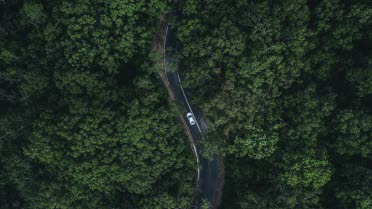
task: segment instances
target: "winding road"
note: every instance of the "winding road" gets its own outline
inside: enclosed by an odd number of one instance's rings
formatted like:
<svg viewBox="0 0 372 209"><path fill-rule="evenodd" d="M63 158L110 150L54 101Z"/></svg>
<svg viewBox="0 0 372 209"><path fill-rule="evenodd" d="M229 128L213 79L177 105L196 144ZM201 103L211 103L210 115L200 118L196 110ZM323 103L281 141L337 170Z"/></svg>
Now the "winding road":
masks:
<svg viewBox="0 0 372 209"><path fill-rule="evenodd" d="M177 67L175 59L172 56L177 48L177 42L174 34L171 29L167 27L164 40L165 58L164 57L165 67L165 73L174 96L177 103L180 104L184 111L184 117L187 122L186 113L191 111L197 123L191 126L188 122L188 127L194 140L193 147L199 167L197 176L199 193L199 197L210 202L211 208L214 208L217 196L219 165L218 159L215 155L212 159L205 158L199 154L203 149L200 143L203 139L203 132L208 129L208 125L202 113L201 109L194 105L192 103L188 97L189 93L187 90L182 87L182 79L178 73L178 69L172 69ZM199 206L195 206L195 208L199 208Z"/></svg>

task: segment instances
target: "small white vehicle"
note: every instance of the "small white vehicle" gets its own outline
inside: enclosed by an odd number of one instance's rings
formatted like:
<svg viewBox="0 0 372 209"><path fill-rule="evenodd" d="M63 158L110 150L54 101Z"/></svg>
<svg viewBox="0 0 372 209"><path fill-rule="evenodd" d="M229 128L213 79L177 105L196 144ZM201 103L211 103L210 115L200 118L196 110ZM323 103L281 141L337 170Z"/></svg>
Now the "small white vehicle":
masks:
<svg viewBox="0 0 372 209"><path fill-rule="evenodd" d="M195 124L195 121L192 113L188 112L190 113L186 113L188 114L186 115L188 119L190 124L193 125Z"/></svg>

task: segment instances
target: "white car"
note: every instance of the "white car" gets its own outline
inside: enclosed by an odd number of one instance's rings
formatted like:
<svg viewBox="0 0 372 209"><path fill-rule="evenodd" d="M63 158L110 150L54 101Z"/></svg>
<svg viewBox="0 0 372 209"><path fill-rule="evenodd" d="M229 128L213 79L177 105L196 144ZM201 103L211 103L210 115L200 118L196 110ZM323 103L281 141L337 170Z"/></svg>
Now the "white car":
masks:
<svg viewBox="0 0 372 209"><path fill-rule="evenodd" d="M192 113L188 112L190 113L186 113L188 114L186 115L188 119L190 124L193 125L195 124L195 121Z"/></svg>

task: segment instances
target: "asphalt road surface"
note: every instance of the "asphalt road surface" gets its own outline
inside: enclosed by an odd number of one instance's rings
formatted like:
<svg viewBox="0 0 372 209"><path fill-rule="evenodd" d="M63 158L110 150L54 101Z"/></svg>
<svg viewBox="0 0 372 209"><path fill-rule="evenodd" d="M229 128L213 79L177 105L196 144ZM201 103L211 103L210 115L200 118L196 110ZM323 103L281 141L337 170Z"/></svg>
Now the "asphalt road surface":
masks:
<svg viewBox="0 0 372 209"><path fill-rule="evenodd" d="M208 200L212 206L215 204L217 191L218 179L219 165L217 156L211 159L207 159L201 156L200 153L203 148L200 144L200 141L204 140L202 133L209 128L200 108L192 104L188 96L189 92L182 87L182 80L178 73L178 69L170 69L175 66L175 61L172 56L177 48L177 43L174 34L170 28L167 28L166 36L165 40L165 66L169 66L165 68L165 69L171 88L174 94L176 100L182 107L184 111L184 117L187 122L192 136L196 143L196 150L198 154L201 168L198 172L199 196L200 198ZM197 124L190 125L186 116L187 111L193 113L195 119Z"/></svg>

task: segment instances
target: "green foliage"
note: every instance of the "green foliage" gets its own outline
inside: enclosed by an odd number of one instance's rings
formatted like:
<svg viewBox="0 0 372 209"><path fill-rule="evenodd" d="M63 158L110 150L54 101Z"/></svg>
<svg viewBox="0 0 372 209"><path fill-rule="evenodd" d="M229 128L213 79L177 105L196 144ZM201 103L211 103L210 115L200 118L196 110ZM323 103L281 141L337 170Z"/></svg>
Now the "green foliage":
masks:
<svg viewBox="0 0 372 209"><path fill-rule="evenodd" d="M315 32L319 33L319 38L322 39L321 42L326 49L332 48L349 50L353 48L353 42L358 39L362 38L364 30L371 22L372 9L368 5L368 1L358 1L352 4L350 4L345 1L335 0L329 1L320 1L316 6L315 10L314 15L316 22L316 28Z"/></svg>
<svg viewBox="0 0 372 209"><path fill-rule="evenodd" d="M337 152L342 155L344 154L349 155L359 155L371 158L372 144L372 117L367 113L362 111L348 110L344 110L339 112L334 121L334 126L335 130L334 137L335 138L334 147Z"/></svg>
<svg viewBox="0 0 372 209"><path fill-rule="evenodd" d="M248 156L259 159L269 156L275 149L278 138L278 129L283 125L278 117L278 111L273 103L263 98L259 98L243 92L234 92L233 86L225 86L221 93L211 100L211 105L205 105L205 110L211 120L213 121L212 124L218 132L218 135L230 146L224 146L220 149L225 153L233 154L237 156ZM215 137L213 140L217 140Z"/></svg>
<svg viewBox="0 0 372 209"><path fill-rule="evenodd" d="M175 198L165 194L166 195L163 195L144 201L145 202L141 204L144 205L140 208L147 209L173 209L177 208L177 206Z"/></svg>
<svg viewBox="0 0 372 209"><path fill-rule="evenodd" d="M9 1L0 4L0 168L0 208L141 208L145 209L189 208L192 204L194 192L195 162L186 151L186 140L176 119L178 108L168 100L158 72L161 55L149 52L162 13L169 11L179 48L175 50L184 84L194 105L200 106L212 126L203 143L205 155L221 154L227 158L223 208L301 209L328 208L368 209L372 207L371 171L370 167L372 144L371 89L371 38L372 10L368 0L291 1L225 0L194 0L176 1L154 0L122 1L87 0L33 1Z"/></svg>
<svg viewBox="0 0 372 209"><path fill-rule="evenodd" d="M45 22L46 16L45 11L44 13L44 8L42 4L31 1L28 1L23 5L21 13L25 16L24 19L28 24L34 24L36 25Z"/></svg>
<svg viewBox="0 0 372 209"><path fill-rule="evenodd" d="M137 85L138 96L146 89L148 97L134 99L126 104L120 104L120 110L114 111L108 108L103 108L93 103L88 103L84 100L73 101L70 107L73 111L62 114L49 110L42 114L40 119L34 122L33 130L28 147L25 150L26 155L36 163L44 167L39 172L54 176L57 182L52 183L43 181L40 190L44 192L32 199L34 206L42 208L45 201L52 196L56 197L55 201L56 207L67 208L73 206L77 208L107 208L116 206L120 201L113 199L124 192L135 197L139 195L147 195L151 198L153 190L163 176L167 175L175 169L182 169L186 166L184 158L184 137L181 133L180 128L177 124L175 110L172 106L164 105L164 101L158 95L159 86L148 79L147 85L143 85L143 78L139 77L133 82ZM166 192L164 201L170 204L175 198ZM190 199L185 198L182 202L176 201L177 205L190 205ZM144 74L144 78L157 73L149 69L148 75ZM185 197L192 194L188 192L182 192ZM81 92L68 91L72 94L81 94ZM100 102L100 96L96 94L96 99ZM151 207L146 203L142 207ZM182 160L183 164L177 164ZM65 193L67 197L61 197ZM94 98L94 94L89 96ZM73 78L79 80L79 77Z"/></svg>
<svg viewBox="0 0 372 209"><path fill-rule="evenodd" d="M280 95L281 88L288 88L297 78L300 74L300 69L307 67L305 62L300 61L306 51L308 31L306 27L306 22L309 18L308 16L309 12L306 5L306 1L287 2L283 2L271 4L267 1L248 3L244 1L238 1L237 7L244 11L239 18L233 17L239 21L241 27L249 31L249 39L247 40L246 47L249 55L244 68L238 71L244 79L250 91L260 94L266 92L270 92L270 94L275 96Z"/></svg>
<svg viewBox="0 0 372 209"><path fill-rule="evenodd" d="M149 53L152 39L158 22L158 18L167 6L167 2L159 0L143 1L38 1L10 1L0 7L0 171L0 208L100 208L186 208L191 205L194 192L194 179L195 163L190 153L186 152L187 141L177 120L177 108L167 100L167 95L159 77L159 56Z"/></svg>
<svg viewBox="0 0 372 209"><path fill-rule="evenodd" d="M335 162L336 166L336 171L333 179L328 186L330 198L326 200L326 204L331 206L336 205L340 208L355 208L360 209L369 208L371 203L371 194L372 196L371 187L372 189L371 180L371 170L367 162L360 158L351 158L343 156L342 158L342 162L338 161Z"/></svg>
<svg viewBox="0 0 372 209"><path fill-rule="evenodd" d="M202 208L200 209L209 209L210 208L210 204L207 200L203 199L203 200L200 207Z"/></svg>
<svg viewBox="0 0 372 209"><path fill-rule="evenodd" d="M362 46L349 53L356 54L357 57L356 60L352 59L348 59L347 69L345 69L346 77L345 75L347 81L350 85L354 95L362 98L370 96L372 93L372 71L370 70L372 65L372 59L371 57L372 53L367 49L370 44L371 46L370 40L370 36L368 41L364 41L364 40L359 43Z"/></svg>
<svg viewBox="0 0 372 209"><path fill-rule="evenodd" d="M277 171L281 171L279 169L275 168L271 162L263 160L249 160L245 159L237 161L232 158L230 158L226 164L228 167L229 173L227 173L226 180L231 185L225 188L224 193L223 208L253 208L268 209L280 208L284 209L293 208L315 208L319 206L319 191L312 188L304 188L300 186L292 187L287 184L280 179L280 176L276 175Z"/></svg>
<svg viewBox="0 0 372 209"><path fill-rule="evenodd" d="M370 71L371 8L368 1L345 1L341 0L321 1L250 1L243 0L233 1L196 1L190 0L181 2L177 8L177 36L181 46L179 50L180 64L180 72L192 101L200 105L212 127L203 143L206 147L204 155L210 156L214 153L222 154L229 159L227 170L227 178L224 190L224 208L355 208L370 207L370 188L359 190L360 184L355 185L355 192L343 199L330 195L334 189L348 195L346 188L337 182L343 181L339 176L346 172L335 165L343 162L345 156L360 158L364 168L370 157L371 124ZM362 172L355 167L349 167L357 173Z"/></svg>
<svg viewBox="0 0 372 209"><path fill-rule="evenodd" d="M285 142L293 146L300 145L316 146L317 140L319 135L327 131L326 128L325 119L330 116L335 107L335 94L327 92L326 95L321 95L314 84L310 84L303 90L298 90L292 94L287 95L283 100L284 113L283 118L285 119L286 125L282 130L282 137Z"/></svg>
<svg viewBox="0 0 372 209"><path fill-rule="evenodd" d="M282 156L282 161L280 166L283 170L279 178L281 178L284 182L292 187L311 187L315 189L318 189L324 186L331 178L332 172L330 168L330 164L327 159L327 155L323 152L317 153L313 150L307 149L304 151L300 150L299 152L295 153L284 153Z"/></svg>
<svg viewBox="0 0 372 209"><path fill-rule="evenodd" d="M244 48L244 37L239 32L238 28L234 26L234 23L226 19L223 19L218 29L217 28L205 37L190 41L191 42L182 49L182 53L183 59L191 58L193 65L189 67L193 72L185 75L185 79L184 86L193 86L194 88L198 87L202 88L208 84L216 85L216 78L221 77L221 73L227 68L228 69L234 67L234 62L236 63L238 57L242 56Z"/></svg>
<svg viewBox="0 0 372 209"><path fill-rule="evenodd" d="M365 97L363 96L371 95L372 93L372 82L371 84L372 78L372 71L368 70L358 69L357 68L355 72L351 71L349 71L347 75L347 79L352 85L354 89L358 96Z"/></svg>
<svg viewBox="0 0 372 209"><path fill-rule="evenodd" d="M58 6L54 8L54 17L58 25L64 32L60 38L61 46L68 61L71 65L77 68L100 68L105 71L111 73L117 73L121 63L126 62L137 53L141 52L146 48L151 37L151 31L148 27L155 23L156 18L165 8L165 3L159 0L130 2L125 2L117 0L113 1L108 1L96 0L94 1L84 0L82 1L62 1ZM148 20L141 19L141 17L146 18Z"/></svg>

